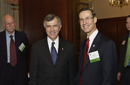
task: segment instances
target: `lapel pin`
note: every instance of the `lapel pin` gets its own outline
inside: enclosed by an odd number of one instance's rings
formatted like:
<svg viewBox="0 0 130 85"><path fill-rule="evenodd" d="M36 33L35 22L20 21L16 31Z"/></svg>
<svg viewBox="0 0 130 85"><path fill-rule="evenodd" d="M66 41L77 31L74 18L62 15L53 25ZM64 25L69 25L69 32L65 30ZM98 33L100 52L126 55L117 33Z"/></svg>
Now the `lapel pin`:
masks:
<svg viewBox="0 0 130 85"><path fill-rule="evenodd" d="M95 45L92 46L95 47Z"/></svg>
<svg viewBox="0 0 130 85"><path fill-rule="evenodd" d="M61 49L64 50L64 48Z"/></svg>
<svg viewBox="0 0 130 85"><path fill-rule="evenodd" d="M122 45L124 45L126 41L124 40L122 43Z"/></svg>

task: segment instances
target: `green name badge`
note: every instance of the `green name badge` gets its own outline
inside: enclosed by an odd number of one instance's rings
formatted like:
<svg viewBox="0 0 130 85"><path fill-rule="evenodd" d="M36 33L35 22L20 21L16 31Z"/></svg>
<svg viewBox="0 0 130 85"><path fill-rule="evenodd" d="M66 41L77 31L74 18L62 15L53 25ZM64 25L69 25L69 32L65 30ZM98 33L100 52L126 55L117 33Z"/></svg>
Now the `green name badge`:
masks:
<svg viewBox="0 0 130 85"><path fill-rule="evenodd" d="M22 53L23 51L24 50L26 46L25 47L24 43L21 43L20 47L19 45L19 49Z"/></svg>
<svg viewBox="0 0 130 85"><path fill-rule="evenodd" d="M96 62L101 60L99 59L101 58L98 58L90 60L90 63Z"/></svg>
<svg viewBox="0 0 130 85"><path fill-rule="evenodd" d="M100 59L98 51L96 51L89 53L90 64L91 63L95 62L100 61Z"/></svg>

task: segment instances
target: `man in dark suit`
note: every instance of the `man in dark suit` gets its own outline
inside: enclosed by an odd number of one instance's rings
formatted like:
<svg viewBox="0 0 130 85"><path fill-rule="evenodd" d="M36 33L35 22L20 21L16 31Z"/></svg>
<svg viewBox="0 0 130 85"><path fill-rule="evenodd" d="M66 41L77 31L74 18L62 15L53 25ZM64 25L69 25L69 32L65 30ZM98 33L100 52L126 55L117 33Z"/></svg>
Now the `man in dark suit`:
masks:
<svg viewBox="0 0 130 85"><path fill-rule="evenodd" d="M53 14L48 14L44 19L44 25L47 35L47 37L37 42L32 45L31 55L30 72L30 84L33 85L71 85L73 84L73 80L75 76L76 72L76 68L75 53L75 49L73 44L59 37L58 35L61 29L62 25L61 26L61 21L59 17ZM52 43L56 43L54 45L54 47ZM56 52L52 51L55 50ZM53 55L56 54L56 56Z"/></svg>
<svg viewBox="0 0 130 85"><path fill-rule="evenodd" d="M5 15L3 19L4 19L3 27L4 25L5 29L7 29L2 32L0 32L0 85L27 85L28 80L27 75L27 70L26 61L28 49L28 41L25 33L20 32L15 30L15 28L16 22L15 22L13 17L11 15L7 14L8 15ZM9 43L11 43L11 39L10 36L12 35L13 42L16 42L13 45L15 46L13 50L11 49L14 47L10 48L11 44ZM16 57L14 58L12 60L12 57ZM11 58L12 53L13 55ZM11 52L13 51L14 53Z"/></svg>
<svg viewBox="0 0 130 85"><path fill-rule="evenodd" d="M97 20L95 12L88 8L82 8L79 12L79 21L81 28L87 35L87 39L84 40L81 44L80 48L79 63L78 65L79 67L76 78L75 77L74 85L115 85L116 80L117 64L117 54L115 45L113 41L107 37L100 33L96 27L96 24Z"/></svg>
<svg viewBox="0 0 130 85"><path fill-rule="evenodd" d="M128 54L128 58L126 58L127 56L127 51L130 52L130 48L129 50L128 48L130 44L130 42L128 42L130 37L130 33L126 35L125 35L122 40L120 51L120 56L119 67L118 71L117 78L120 82L121 79L121 84L124 85L130 85L130 57L129 59L130 55L130 54ZM129 32L130 30L130 15L129 15L126 20L126 27L128 30ZM125 62L127 61L127 63L125 66Z"/></svg>

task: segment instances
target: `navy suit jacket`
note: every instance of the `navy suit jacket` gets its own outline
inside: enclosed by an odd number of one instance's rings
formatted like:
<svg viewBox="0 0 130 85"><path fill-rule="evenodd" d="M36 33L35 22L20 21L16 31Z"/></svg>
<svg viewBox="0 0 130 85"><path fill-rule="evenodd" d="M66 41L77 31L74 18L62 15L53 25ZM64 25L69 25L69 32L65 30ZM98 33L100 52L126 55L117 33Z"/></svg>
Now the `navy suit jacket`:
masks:
<svg viewBox="0 0 130 85"><path fill-rule="evenodd" d="M71 85L73 84L73 80L76 74L76 68L75 64L76 66L75 55L75 48L73 44L61 38L59 38L59 46L58 50L57 59L55 65L53 63L50 52L48 47L47 38L45 38L37 42L32 45L31 55L30 72L30 84L33 85Z"/></svg>
<svg viewBox="0 0 130 85"><path fill-rule="evenodd" d="M103 35L99 32L98 33L93 42L90 48L89 53L96 51L98 51L99 55L100 61L95 62L91 63L90 64L89 54L87 57L83 70L81 78L82 84L83 85L115 85L116 81L117 67L117 53L116 48L114 42L105 36ZM79 85L80 75L81 70L82 66L83 59L84 55L86 40L84 40L81 44L80 49L79 64L78 63L79 69L77 73L77 75L74 82L74 85Z"/></svg>
<svg viewBox="0 0 130 85"><path fill-rule="evenodd" d="M28 80L27 77L27 64L26 62L27 58L28 46L28 42L26 34L15 30L15 43L16 47L17 59L17 65L14 67L17 68L18 72L15 74L18 75L18 80L20 80L16 82L20 85L27 85ZM6 74L5 72L7 65L7 54L6 39L6 35L5 31L4 31L0 32L0 84L1 85L2 85L1 82L2 83L4 78ZM19 47L22 43L26 46L24 50L21 52L19 49Z"/></svg>

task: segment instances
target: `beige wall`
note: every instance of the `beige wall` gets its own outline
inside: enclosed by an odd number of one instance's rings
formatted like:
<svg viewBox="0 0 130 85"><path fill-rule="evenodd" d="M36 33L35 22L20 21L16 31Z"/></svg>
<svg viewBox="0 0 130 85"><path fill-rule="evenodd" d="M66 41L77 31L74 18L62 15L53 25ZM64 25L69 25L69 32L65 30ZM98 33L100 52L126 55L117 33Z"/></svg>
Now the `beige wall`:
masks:
<svg viewBox="0 0 130 85"><path fill-rule="evenodd" d="M128 6L123 6L122 8L118 7L115 7L109 6L109 0L92 0L93 4L92 3L93 9L96 13L97 18L100 19L106 18L121 17L130 15L130 1ZM82 42L85 38L86 40L87 36L80 28L80 42ZM80 0L80 2L89 3L91 6L91 2L86 0Z"/></svg>
<svg viewBox="0 0 130 85"><path fill-rule="evenodd" d="M93 10L96 12L98 20L99 19L108 18L119 17L126 16L130 15L130 2L129 0L129 5L127 6L123 6L122 8L118 7L115 7L109 6L109 0L93 0L93 4L94 8Z"/></svg>

